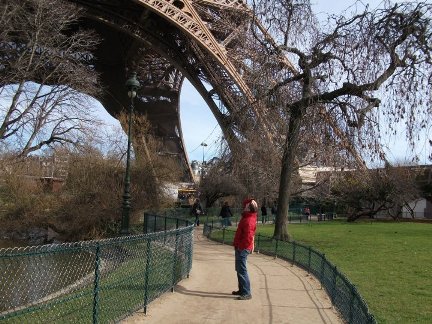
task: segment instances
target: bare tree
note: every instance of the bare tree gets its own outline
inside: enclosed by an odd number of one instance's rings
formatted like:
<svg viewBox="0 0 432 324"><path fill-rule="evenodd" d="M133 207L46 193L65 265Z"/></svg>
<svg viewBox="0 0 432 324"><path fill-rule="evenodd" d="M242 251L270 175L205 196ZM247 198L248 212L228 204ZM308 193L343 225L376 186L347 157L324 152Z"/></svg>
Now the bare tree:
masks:
<svg viewBox="0 0 432 324"><path fill-rule="evenodd" d="M282 166L280 179L278 209L274 237L288 240L287 223L288 207L293 184L292 179L300 160L301 144L309 129L305 125L311 120L321 120L321 127L328 127L334 145L349 153L360 168L365 169L363 154L373 157L385 158L380 142L380 125L384 122L388 123L391 129L403 118L406 122L408 139L414 144L418 129L423 129L430 122L432 97L427 95L432 82L431 42L432 38L431 18L432 6L426 2L394 4L386 1L382 9L371 10L367 7L352 15L330 17L328 23L317 28L319 22L312 17L309 0L281 0L273 1L264 0L255 2L255 13L265 22L269 32L279 42L281 46L268 46L268 57L289 59L292 64L279 69L265 96L269 98L288 92L288 96L278 103L284 110L288 120L282 158ZM263 43L267 40L258 34L257 39Z"/></svg>
<svg viewBox="0 0 432 324"><path fill-rule="evenodd" d="M337 202L338 206L343 207L348 218L348 221L353 221L362 217L374 218L378 215L395 219L401 218L402 212L402 207L409 208L410 203L421 197L422 194L416 179L418 171L413 168L401 166L393 167L388 164L385 168L369 170L370 177L364 177L364 172L354 171L342 172L336 175L332 182L331 189L333 199Z"/></svg>
<svg viewBox="0 0 432 324"><path fill-rule="evenodd" d="M219 199L224 197L233 196L239 198L246 194L247 190L245 184L240 178L238 173L234 172L235 166L235 160L228 148L226 143L223 143L223 148L219 158L212 163L207 163L206 171L199 184L199 190L201 195L205 200L206 207L211 207Z"/></svg>
<svg viewBox="0 0 432 324"><path fill-rule="evenodd" d="M259 203L273 201L277 195L277 190L280 165L280 160L277 148L263 145L258 134L248 134L249 141L242 143L240 147L230 146L223 140L221 142L221 149L218 161L209 166L205 176L200 184L200 190L207 202L207 205L212 205L217 199L228 196L235 196L238 202L242 201L246 195L252 195Z"/></svg>
<svg viewBox="0 0 432 324"><path fill-rule="evenodd" d="M0 140L9 144L20 157L47 146L65 143L77 144L82 140L82 135L98 124L91 114L92 109L88 97L83 94L94 95L98 93L97 76L91 67L91 51L98 41L92 32L77 30L74 24L79 17L80 12L76 7L62 1L48 0L27 0L23 1L2 1L0 5L0 110Z"/></svg>

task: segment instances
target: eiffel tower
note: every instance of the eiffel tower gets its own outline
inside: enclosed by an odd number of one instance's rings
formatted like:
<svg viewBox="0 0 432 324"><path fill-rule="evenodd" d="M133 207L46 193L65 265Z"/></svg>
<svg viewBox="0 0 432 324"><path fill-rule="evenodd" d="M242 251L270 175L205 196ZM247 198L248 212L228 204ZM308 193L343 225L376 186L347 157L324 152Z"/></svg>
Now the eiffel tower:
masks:
<svg viewBox="0 0 432 324"><path fill-rule="evenodd" d="M105 93L98 99L109 113L117 118L129 102L125 92L124 85L130 71L135 71L142 86L135 101L135 114L146 116L151 126L150 132L135 128L133 133L133 146L143 152L147 150L147 139L151 136L159 144L158 153L176 161L183 174L183 181L192 181L192 175L182 135L179 110L188 108L179 106L180 92L184 78L188 79L205 101L219 124L224 137L231 147L244 142L251 124L254 132L261 134L269 141L276 132L265 118L266 107L255 99L253 87L254 78L250 72L252 66L259 64L257 59L265 50L259 41L253 41L257 36L272 41L270 37L247 5L240 0L68 0L85 9L85 16L80 27L89 28L98 32L102 39L95 53L96 59L95 68L100 73ZM280 60L288 70L293 71L291 64L281 56ZM253 42L253 47L244 45Z"/></svg>

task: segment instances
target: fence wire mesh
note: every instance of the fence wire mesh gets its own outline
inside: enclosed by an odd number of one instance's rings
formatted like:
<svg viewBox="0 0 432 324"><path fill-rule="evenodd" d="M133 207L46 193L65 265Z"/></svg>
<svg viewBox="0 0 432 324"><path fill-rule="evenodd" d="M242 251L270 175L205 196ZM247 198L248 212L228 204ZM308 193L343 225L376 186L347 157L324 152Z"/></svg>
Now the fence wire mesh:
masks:
<svg viewBox="0 0 432 324"><path fill-rule="evenodd" d="M370 312L366 303L361 296L354 285L331 263L326 259L325 255L307 246L298 243L294 241L287 242L274 239L273 238L257 234L255 237L255 251L268 255L274 256L288 261L304 269L315 276L319 280L331 299L332 303L339 312L341 316L347 323L360 324L375 324L376 320ZM235 233L235 230L216 225L210 222L205 224L203 231L204 235L213 240L226 244L232 245Z"/></svg>
<svg viewBox="0 0 432 324"><path fill-rule="evenodd" d="M0 321L8 323L109 323L118 321L134 311L148 305L159 296L173 287L189 274L192 265L193 233L193 226L187 221L145 214L144 223L141 227L145 234L94 241L16 248L0 249ZM154 223L145 220L152 219Z"/></svg>

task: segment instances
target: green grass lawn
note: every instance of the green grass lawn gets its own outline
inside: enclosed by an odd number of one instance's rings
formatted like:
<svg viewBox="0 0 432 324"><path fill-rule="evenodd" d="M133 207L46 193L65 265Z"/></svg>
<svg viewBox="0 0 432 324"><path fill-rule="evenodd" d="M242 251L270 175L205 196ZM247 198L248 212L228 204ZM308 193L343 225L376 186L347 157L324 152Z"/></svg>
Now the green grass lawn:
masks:
<svg viewBox="0 0 432 324"><path fill-rule="evenodd" d="M326 254L327 258L340 269L357 288L366 301L369 307L379 323L432 323L432 224L409 223L367 222L349 223L338 221L306 224L288 224L288 230L294 240L306 244ZM269 236L273 235L273 225L258 226L258 232Z"/></svg>

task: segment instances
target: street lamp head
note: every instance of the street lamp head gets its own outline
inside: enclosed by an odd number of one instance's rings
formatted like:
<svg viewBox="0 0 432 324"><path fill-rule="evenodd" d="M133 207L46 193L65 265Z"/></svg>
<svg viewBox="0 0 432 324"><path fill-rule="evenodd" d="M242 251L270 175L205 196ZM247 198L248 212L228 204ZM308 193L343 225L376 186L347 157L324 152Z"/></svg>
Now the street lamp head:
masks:
<svg viewBox="0 0 432 324"><path fill-rule="evenodd" d="M140 87L140 83L137 78L137 73L135 72L133 72L131 76L126 82L126 84L125 84L128 91L128 94L129 98L133 98L136 96L136 92Z"/></svg>
<svg viewBox="0 0 432 324"><path fill-rule="evenodd" d="M206 146L207 148L207 144L203 142L200 144L203 148L203 153L202 166L206 165L205 164L205 158L204 151ZM202 170L202 174L204 174L204 170Z"/></svg>

